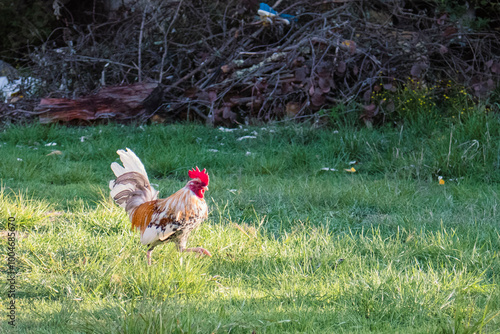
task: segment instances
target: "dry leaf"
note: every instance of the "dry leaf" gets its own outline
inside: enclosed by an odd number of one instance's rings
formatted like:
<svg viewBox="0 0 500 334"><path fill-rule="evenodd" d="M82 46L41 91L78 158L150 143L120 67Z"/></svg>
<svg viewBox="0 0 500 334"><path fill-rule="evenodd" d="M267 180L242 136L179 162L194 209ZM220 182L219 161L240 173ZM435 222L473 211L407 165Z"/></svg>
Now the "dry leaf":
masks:
<svg viewBox="0 0 500 334"><path fill-rule="evenodd" d="M446 22L447 18L447 13L444 14L440 17L437 19L437 23L438 25L442 25Z"/></svg>
<svg viewBox="0 0 500 334"><path fill-rule="evenodd" d="M371 90L368 90L364 92L363 95L363 99L365 102L369 102L371 99Z"/></svg>
<svg viewBox="0 0 500 334"><path fill-rule="evenodd" d="M328 63L324 61L318 65L318 66L316 71L319 77L326 78L331 77L331 70L330 70L332 66Z"/></svg>
<svg viewBox="0 0 500 334"><path fill-rule="evenodd" d="M364 113L359 117L364 120L367 125L367 126L371 126L372 121L374 117L378 114L379 110L379 107L372 103L373 104L368 105L363 107L364 111Z"/></svg>
<svg viewBox="0 0 500 334"><path fill-rule="evenodd" d="M327 78L320 77L318 81L318 83L320 90L324 93L326 93L330 91L331 85L330 80L326 79Z"/></svg>
<svg viewBox="0 0 500 334"><path fill-rule="evenodd" d="M313 96L312 95L314 94L315 90L314 85L311 84L310 88L309 86L309 95Z"/></svg>
<svg viewBox="0 0 500 334"><path fill-rule="evenodd" d="M494 62L491 66L490 71L491 69L491 72L496 74L500 74L500 63Z"/></svg>
<svg viewBox="0 0 500 334"><path fill-rule="evenodd" d="M266 91L268 87L267 79L266 78L262 78L264 79L258 80L254 85L254 89L258 92L256 93L260 94Z"/></svg>
<svg viewBox="0 0 500 334"><path fill-rule="evenodd" d="M302 57L297 57L293 62L293 66L296 67L302 67L305 61L305 58L301 56Z"/></svg>
<svg viewBox="0 0 500 334"><path fill-rule="evenodd" d="M303 82L306 80L307 76L307 68L305 67L302 67L295 69L295 76L294 80L299 82Z"/></svg>
<svg viewBox="0 0 500 334"><path fill-rule="evenodd" d="M392 92L396 92L397 89L396 89L395 85L394 85L390 83L387 83L383 85L383 88L386 90L388 90Z"/></svg>
<svg viewBox="0 0 500 334"><path fill-rule="evenodd" d="M414 64L411 69L411 75L415 77L421 77L423 71L427 69L428 66L424 63L421 62Z"/></svg>
<svg viewBox="0 0 500 334"><path fill-rule="evenodd" d="M229 104L225 104L223 107L222 112L222 116L224 119L228 119L234 122L236 118L236 113L232 112L231 109L231 105Z"/></svg>
<svg viewBox="0 0 500 334"><path fill-rule="evenodd" d="M350 54L354 54L356 51L356 44L354 41L350 40L346 40L341 43L341 48L347 51L349 51Z"/></svg>
<svg viewBox="0 0 500 334"><path fill-rule="evenodd" d="M447 27L446 27L443 33L444 38L445 37L449 37L458 33L458 29L455 27L449 26Z"/></svg>
<svg viewBox="0 0 500 334"><path fill-rule="evenodd" d="M300 111L301 107L300 103L296 102L288 102L286 106L286 115L290 118L294 118L297 114Z"/></svg>
<svg viewBox="0 0 500 334"><path fill-rule="evenodd" d="M283 81L281 85L281 92L282 94L286 94L290 92L291 90L292 92L291 85L289 82Z"/></svg>
<svg viewBox="0 0 500 334"><path fill-rule="evenodd" d="M210 102L211 103L215 102L217 98L217 94L216 91L212 90L211 89L208 93L208 98Z"/></svg>
<svg viewBox="0 0 500 334"><path fill-rule="evenodd" d="M316 88L313 93L311 97L311 101L312 105L319 107L325 103L326 98L320 88Z"/></svg>
<svg viewBox="0 0 500 334"><path fill-rule="evenodd" d="M184 95L185 97L194 98L196 95L198 91L197 87L193 87L195 86L187 88L184 92Z"/></svg>
<svg viewBox="0 0 500 334"><path fill-rule="evenodd" d="M337 69L336 69L339 74L344 74L346 72L347 66L345 62L344 61L340 61L337 67Z"/></svg>
<svg viewBox="0 0 500 334"><path fill-rule="evenodd" d="M162 117L157 114L156 114L154 115L150 118L150 120L151 122L156 124L163 123L164 123L165 119L165 118ZM81 138L82 143L84 140L82 138L84 138L85 137L81 137Z"/></svg>

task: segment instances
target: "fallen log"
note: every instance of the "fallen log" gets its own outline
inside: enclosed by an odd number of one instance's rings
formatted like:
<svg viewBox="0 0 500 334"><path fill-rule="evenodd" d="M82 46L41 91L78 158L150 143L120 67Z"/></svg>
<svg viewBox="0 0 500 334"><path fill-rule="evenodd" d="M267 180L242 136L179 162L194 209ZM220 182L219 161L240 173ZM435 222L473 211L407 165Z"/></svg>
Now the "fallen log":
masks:
<svg viewBox="0 0 500 334"><path fill-rule="evenodd" d="M76 99L60 98L42 98L35 111L40 112L39 117L40 123L44 124L51 123L65 123L77 121L94 121L106 119L123 120L129 120L149 118L160 104L163 92L156 82L142 82L129 85L104 87L94 95L85 96Z"/></svg>

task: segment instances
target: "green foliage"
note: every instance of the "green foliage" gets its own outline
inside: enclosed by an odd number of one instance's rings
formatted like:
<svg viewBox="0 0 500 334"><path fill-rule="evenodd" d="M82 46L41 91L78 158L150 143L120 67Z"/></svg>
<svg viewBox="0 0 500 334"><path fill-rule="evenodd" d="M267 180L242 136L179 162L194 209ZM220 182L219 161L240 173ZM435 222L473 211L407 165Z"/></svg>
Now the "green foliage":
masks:
<svg viewBox="0 0 500 334"><path fill-rule="evenodd" d="M460 124L472 118L472 123L479 121L482 125L486 125L486 114L499 111L496 105L486 105L480 102L466 91L465 87L454 84L450 81L445 82L441 81L434 85L430 86L409 78L407 82L397 88L394 84L387 85L382 82L376 86L371 95L371 103L377 107L378 113L374 118L382 123L401 124L405 123L425 129L440 129L451 124ZM468 123L465 127L474 126ZM390 87L389 90L383 87Z"/></svg>
<svg viewBox="0 0 500 334"><path fill-rule="evenodd" d="M437 4L436 11L445 12L449 14L450 20L455 22L460 21L467 27L478 31L483 30L494 29L498 23L500 16L500 5L497 1L481 0L433 0Z"/></svg>
<svg viewBox="0 0 500 334"><path fill-rule="evenodd" d="M4 185L0 195L0 218L4 228L6 217L14 215L18 224L16 251L19 270L17 296L19 333L250 333L334 333L372 332L445 333L493 332L499 327L500 239L498 235L500 176L500 122L490 114L476 113L421 130L410 123L376 130L346 126L321 130L300 126L272 126L264 128L240 128L229 132L197 125L183 125L127 127L114 125L85 128L14 126L0 133L0 176ZM188 168L196 165L208 169L211 179L207 200L211 211L208 220L192 236L188 244L208 248L214 256L207 259L177 252L172 244L156 248L151 268L146 265L145 252L136 232L130 230L127 214L109 199L107 185L112 176L109 164L117 160L116 149L130 147L141 157L153 183L157 183L163 197L185 185ZM349 123L350 113L345 113L346 120L332 119L333 124ZM4 241L0 243L0 254L6 254ZM250 133L258 138L237 140ZM9 326L3 320L0 329L5 332ZM46 155L57 148L62 155ZM444 176L445 184L440 186L437 176ZM356 174L343 171L354 165ZM2 299L6 295L7 285L2 285ZM339 171L321 171L325 166Z"/></svg>

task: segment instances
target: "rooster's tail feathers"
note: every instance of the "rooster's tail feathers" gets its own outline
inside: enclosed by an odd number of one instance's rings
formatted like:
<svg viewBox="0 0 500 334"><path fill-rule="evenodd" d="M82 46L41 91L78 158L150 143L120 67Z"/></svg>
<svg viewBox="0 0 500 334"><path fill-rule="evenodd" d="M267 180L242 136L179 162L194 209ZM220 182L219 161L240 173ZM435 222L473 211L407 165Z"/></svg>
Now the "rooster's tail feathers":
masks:
<svg viewBox="0 0 500 334"><path fill-rule="evenodd" d="M116 176L116 178L128 172L136 172L143 175L148 181L148 177L143 164L133 151L126 147L126 151L122 150L118 150L117 153L120 157L120 159L123 163L123 167L116 162L111 163L111 168Z"/></svg>
<svg viewBox="0 0 500 334"><path fill-rule="evenodd" d="M133 210L143 203L157 199L158 191L152 188L148 179L147 174L141 161L135 154L134 152L127 148L127 151L121 150L117 151L124 166L122 166L115 162L111 164L111 168L116 176L116 180L111 180L109 184L110 192L111 197L115 200L117 204L124 208L130 215Z"/></svg>

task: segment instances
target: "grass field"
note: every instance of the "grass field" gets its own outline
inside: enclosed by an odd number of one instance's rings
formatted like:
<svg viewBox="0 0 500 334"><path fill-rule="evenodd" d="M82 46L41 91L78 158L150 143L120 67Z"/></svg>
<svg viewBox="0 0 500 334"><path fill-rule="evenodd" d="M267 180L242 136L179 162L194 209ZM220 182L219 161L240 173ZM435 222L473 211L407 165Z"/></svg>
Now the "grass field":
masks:
<svg viewBox="0 0 500 334"><path fill-rule="evenodd" d="M479 115L455 124L387 127L374 130L345 125L316 131L306 125L240 128L230 132L198 125L134 126L113 125L81 128L38 126L13 126L0 133L0 222L6 231L8 217L16 217L16 262L19 272L16 278L16 328L12 331L6 316L9 285L2 273L0 332L43 333L385 333L500 333L500 122L496 119ZM212 252L213 258L199 258L190 253L179 254L172 245L158 246L153 255L153 265L149 268L137 233L130 230L127 214L110 200L107 185L112 176L109 164L117 159L116 149L131 147L143 161L151 179L165 198L187 182L187 170L196 165L209 171L211 183L206 196L210 211L208 220L190 237L189 246L203 246ZM7 231L1 232L1 268L7 268ZM442 175L445 185L438 183L438 177ZM63 154L47 155L57 149ZM353 173L344 170L353 167L357 170Z"/></svg>

